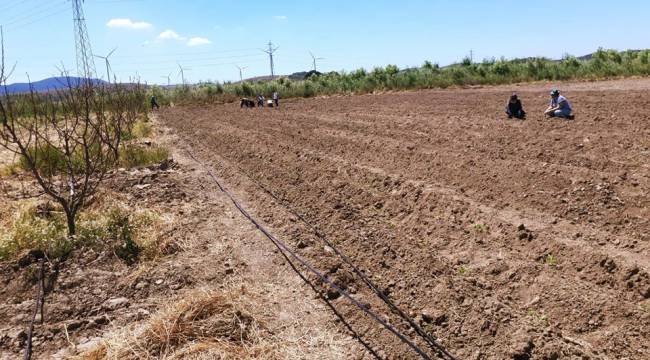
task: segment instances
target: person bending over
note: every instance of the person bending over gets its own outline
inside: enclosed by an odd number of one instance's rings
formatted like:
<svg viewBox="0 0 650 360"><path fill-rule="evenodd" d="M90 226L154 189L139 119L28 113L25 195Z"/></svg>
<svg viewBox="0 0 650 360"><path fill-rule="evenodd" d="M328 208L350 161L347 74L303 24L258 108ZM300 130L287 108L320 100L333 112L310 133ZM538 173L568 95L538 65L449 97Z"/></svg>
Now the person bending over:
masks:
<svg viewBox="0 0 650 360"><path fill-rule="evenodd" d="M515 118L523 120L526 116L522 103L517 94L513 93L510 97L506 107L506 113L509 119Z"/></svg>
<svg viewBox="0 0 650 360"><path fill-rule="evenodd" d="M561 95L559 90L556 89L551 91L551 100L549 108L545 112L546 117L555 117L569 119L573 119L574 117L571 105L565 97Z"/></svg>

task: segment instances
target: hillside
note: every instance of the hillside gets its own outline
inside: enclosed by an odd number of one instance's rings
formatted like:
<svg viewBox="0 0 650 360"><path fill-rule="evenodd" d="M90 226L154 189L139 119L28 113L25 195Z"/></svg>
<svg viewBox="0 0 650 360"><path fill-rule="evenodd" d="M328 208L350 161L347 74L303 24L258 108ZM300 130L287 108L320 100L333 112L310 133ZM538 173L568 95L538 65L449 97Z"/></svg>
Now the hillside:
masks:
<svg viewBox="0 0 650 360"><path fill-rule="evenodd" d="M6 88L7 92L11 94L26 93L30 91L30 86L37 92L47 92L65 88L71 85L74 86L78 85L82 80L82 78L76 77L53 77L30 83L16 83L7 85ZM104 84L105 81L97 79L93 79L94 84Z"/></svg>

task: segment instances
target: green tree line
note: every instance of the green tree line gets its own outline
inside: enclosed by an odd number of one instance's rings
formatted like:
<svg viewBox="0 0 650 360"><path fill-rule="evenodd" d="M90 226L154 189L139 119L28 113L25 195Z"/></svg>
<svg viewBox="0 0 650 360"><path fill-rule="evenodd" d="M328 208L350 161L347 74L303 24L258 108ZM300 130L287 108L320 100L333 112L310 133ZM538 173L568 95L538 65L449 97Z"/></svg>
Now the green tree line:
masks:
<svg viewBox="0 0 650 360"><path fill-rule="evenodd" d="M650 50L634 51L620 51L599 49L588 59L580 59L567 55L561 60L557 61L545 58L509 59L486 59L481 62L473 62L467 57L459 63L445 67L427 61L421 66L416 68L400 69L394 65L375 68L371 70L361 69L349 72L333 72L313 75L304 80L292 80L282 77L269 81L230 83L206 83L194 86L182 86L171 88L154 87L150 89L151 94L156 96L161 104L204 102L229 102L244 97L255 97L258 93L267 96L277 90L283 98L310 97L321 95L371 93L377 91L442 88L453 86L480 85L491 85L550 80L596 80L616 77L645 76L650 75Z"/></svg>

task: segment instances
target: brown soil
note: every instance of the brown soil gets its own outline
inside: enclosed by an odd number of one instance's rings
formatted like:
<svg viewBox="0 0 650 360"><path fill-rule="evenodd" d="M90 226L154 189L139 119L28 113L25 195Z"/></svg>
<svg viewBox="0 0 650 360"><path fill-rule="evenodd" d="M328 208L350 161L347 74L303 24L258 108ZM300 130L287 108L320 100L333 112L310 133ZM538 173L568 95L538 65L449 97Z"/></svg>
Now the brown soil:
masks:
<svg viewBox="0 0 650 360"><path fill-rule="evenodd" d="M165 109L160 116L217 174L255 215L318 267L343 283L355 296L386 317L391 315L301 222L253 182L253 178L307 218L343 250L459 359L650 358L650 136L650 80L564 84L577 113L576 121L546 120L540 114L547 104L547 84L515 86L530 114L528 121L506 120L502 109L512 88L504 87L458 90L407 92L288 101L279 109L242 110L235 104L200 108L184 107ZM413 358L411 351L340 298L334 302L373 347L392 358ZM218 191L205 179L205 194Z"/></svg>

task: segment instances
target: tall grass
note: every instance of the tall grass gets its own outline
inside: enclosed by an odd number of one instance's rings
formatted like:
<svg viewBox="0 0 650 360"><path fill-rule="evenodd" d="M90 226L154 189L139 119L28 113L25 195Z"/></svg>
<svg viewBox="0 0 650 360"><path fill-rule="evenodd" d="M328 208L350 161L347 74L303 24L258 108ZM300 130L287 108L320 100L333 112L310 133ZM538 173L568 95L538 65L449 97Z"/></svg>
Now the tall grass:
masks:
<svg viewBox="0 0 650 360"><path fill-rule="evenodd" d="M333 72L312 76L305 80L293 81L287 78L280 78L270 81L234 83L209 83L191 87L186 86L169 89L154 86L149 92L157 97L160 104L199 102L230 102L243 97L253 97L260 93L268 97L273 91L278 91L283 98L310 97L322 95L345 94L361 94L379 91L442 88L453 86L503 84L548 80L591 80L631 76L646 76L650 74L650 50L621 52L599 49L590 60L581 60L568 55L558 62L545 58L535 58L508 60L504 59L486 59L479 63L466 59L457 64L442 68L438 65L427 61L419 68L399 69L395 64L370 70L360 69L349 72Z"/></svg>

